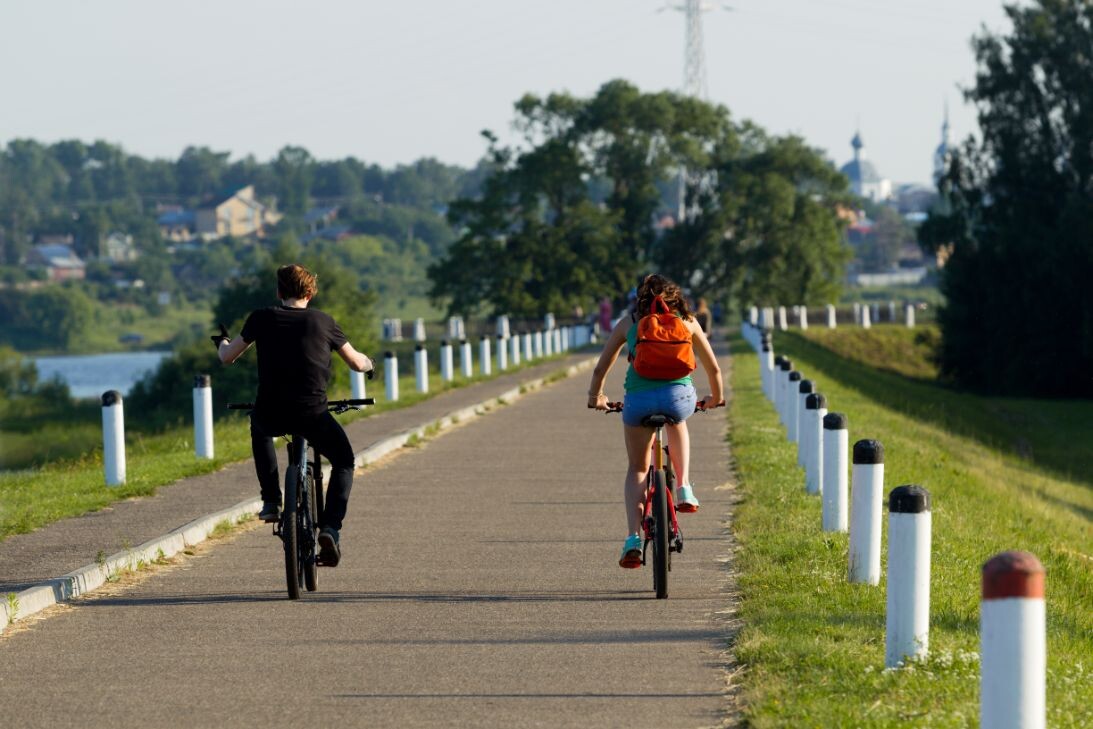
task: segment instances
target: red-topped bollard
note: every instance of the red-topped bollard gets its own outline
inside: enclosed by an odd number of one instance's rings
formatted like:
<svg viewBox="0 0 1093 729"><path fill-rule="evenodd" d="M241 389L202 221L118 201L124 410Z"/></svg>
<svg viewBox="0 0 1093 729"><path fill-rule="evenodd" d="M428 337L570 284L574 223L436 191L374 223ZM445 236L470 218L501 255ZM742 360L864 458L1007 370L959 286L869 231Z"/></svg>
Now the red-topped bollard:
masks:
<svg viewBox="0 0 1093 729"><path fill-rule="evenodd" d="M1045 569L1034 554L1018 551L1007 551L993 557L982 567L981 636L981 703L980 726L992 729L1042 729L1046 724L1046 641L1044 592L1045 588Z"/></svg>

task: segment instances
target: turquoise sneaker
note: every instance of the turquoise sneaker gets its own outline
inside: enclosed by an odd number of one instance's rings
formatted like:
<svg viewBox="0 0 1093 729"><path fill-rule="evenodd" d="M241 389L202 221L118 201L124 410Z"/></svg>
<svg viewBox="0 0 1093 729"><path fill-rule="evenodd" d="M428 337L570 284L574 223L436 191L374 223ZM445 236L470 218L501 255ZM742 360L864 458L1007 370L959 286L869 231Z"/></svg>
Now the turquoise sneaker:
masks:
<svg viewBox="0 0 1093 729"><path fill-rule="evenodd" d="M700 504L693 492L693 484L678 486L674 496L676 511L682 513L693 513L699 510Z"/></svg>
<svg viewBox="0 0 1093 729"><path fill-rule="evenodd" d="M631 534L625 540L619 562L620 567L630 569L638 568L642 566L642 537L638 534Z"/></svg>

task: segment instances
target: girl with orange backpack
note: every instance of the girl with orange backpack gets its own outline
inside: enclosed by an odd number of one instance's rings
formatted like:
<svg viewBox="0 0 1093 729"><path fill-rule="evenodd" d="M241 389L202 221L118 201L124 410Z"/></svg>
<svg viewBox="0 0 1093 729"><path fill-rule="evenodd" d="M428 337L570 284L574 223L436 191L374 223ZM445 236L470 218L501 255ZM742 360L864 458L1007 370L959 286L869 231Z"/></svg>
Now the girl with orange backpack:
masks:
<svg viewBox="0 0 1093 729"><path fill-rule="evenodd" d="M679 286L663 276L653 274L646 277L639 288L635 310L630 317L622 317L609 335L592 375L587 407L603 411L610 410L609 400L602 390L605 380L624 346L628 349L630 363L626 375L622 414L628 461L624 490L628 535L624 543L619 563L624 568L640 568L642 544L640 529L645 480L649 465L654 430L642 424L644 417L662 413L677 422L666 426L670 455L679 480L674 499L678 512L695 512L699 507L689 475L689 437L685 420L694 413L697 403L702 409L724 404L721 371L709 342L691 311ZM707 374L711 392L699 404L691 375L696 366L696 355Z"/></svg>

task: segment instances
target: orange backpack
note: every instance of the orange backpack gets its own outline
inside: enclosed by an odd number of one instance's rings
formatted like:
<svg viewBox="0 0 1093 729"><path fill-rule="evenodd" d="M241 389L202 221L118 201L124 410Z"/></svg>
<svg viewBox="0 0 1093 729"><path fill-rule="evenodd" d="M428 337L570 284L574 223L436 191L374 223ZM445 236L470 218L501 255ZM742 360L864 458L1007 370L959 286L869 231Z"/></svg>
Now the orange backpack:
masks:
<svg viewBox="0 0 1093 729"><path fill-rule="evenodd" d="M635 372L642 377L657 380L674 380L687 376L696 369L696 363L692 343L692 334L682 319L670 310L663 298L659 295L654 298L650 313L637 321L637 341L631 359Z"/></svg>

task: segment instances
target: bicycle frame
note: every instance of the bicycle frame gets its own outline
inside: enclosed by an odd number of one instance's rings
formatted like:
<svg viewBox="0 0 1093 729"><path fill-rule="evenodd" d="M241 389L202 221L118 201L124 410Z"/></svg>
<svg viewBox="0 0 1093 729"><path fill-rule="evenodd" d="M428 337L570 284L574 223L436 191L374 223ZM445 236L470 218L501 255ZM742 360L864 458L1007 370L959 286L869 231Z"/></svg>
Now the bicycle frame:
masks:
<svg viewBox="0 0 1093 729"><path fill-rule="evenodd" d="M665 436L663 426L655 428L652 446L651 463L646 479L646 487L644 496L642 521L644 541L643 552L643 565L646 561L646 550L653 537L652 528L654 523L653 512L654 473L664 470L666 478L668 513L671 526L670 538L671 544L670 551L681 552L683 547L682 532L678 523L674 499L675 474Z"/></svg>

